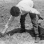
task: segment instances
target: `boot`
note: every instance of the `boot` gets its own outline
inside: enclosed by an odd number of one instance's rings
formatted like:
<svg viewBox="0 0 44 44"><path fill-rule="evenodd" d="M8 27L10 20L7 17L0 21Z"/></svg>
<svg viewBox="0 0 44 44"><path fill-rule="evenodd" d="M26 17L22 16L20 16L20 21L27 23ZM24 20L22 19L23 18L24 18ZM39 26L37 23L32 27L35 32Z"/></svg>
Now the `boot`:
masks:
<svg viewBox="0 0 44 44"><path fill-rule="evenodd" d="M39 43L40 39L39 35L36 34L35 37L35 43Z"/></svg>

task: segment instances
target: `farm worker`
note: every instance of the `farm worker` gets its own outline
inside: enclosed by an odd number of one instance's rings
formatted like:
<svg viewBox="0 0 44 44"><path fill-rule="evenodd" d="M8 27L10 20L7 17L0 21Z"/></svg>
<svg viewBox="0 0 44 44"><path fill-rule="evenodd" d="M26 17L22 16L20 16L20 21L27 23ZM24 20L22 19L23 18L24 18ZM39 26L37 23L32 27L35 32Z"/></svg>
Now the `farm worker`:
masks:
<svg viewBox="0 0 44 44"><path fill-rule="evenodd" d="M25 18L28 13L31 19L31 23L32 22L35 35L35 38L38 38L39 36L38 28L38 24L39 18L41 22L43 19L40 15L40 12L38 11L34 8L34 4L32 0L21 0L17 5L12 7L10 10L11 18L8 23L7 25L10 25L11 23L14 19L14 18L19 16L20 15L21 16L20 20L21 28L21 33L24 32L25 32ZM7 29L6 29L1 33L5 33ZM7 26L6 25L6 27L7 27Z"/></svg>

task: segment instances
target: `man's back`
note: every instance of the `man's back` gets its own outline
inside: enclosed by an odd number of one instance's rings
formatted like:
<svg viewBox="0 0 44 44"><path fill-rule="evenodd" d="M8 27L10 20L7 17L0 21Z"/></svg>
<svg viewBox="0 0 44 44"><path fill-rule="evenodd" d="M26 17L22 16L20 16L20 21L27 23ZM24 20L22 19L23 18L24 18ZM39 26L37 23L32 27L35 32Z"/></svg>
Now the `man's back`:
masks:
<svg viewBox="0 0 44 44"><path fill-rule="evenodd" d="M24 7L33 7L34 4L32 0L22 0L15 6Z"/></svg>

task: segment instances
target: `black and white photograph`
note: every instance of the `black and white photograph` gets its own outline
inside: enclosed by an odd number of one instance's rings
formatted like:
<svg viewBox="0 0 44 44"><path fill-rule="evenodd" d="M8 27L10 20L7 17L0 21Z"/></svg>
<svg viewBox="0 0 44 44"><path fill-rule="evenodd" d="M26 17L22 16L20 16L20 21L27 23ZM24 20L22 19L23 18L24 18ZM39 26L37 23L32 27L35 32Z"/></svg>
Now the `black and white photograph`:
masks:
<svg viewBox="0 0 44 44"><path fill-rule="evenodd" d="M0 0L0 44L44 44L44 0Z"/></svg>

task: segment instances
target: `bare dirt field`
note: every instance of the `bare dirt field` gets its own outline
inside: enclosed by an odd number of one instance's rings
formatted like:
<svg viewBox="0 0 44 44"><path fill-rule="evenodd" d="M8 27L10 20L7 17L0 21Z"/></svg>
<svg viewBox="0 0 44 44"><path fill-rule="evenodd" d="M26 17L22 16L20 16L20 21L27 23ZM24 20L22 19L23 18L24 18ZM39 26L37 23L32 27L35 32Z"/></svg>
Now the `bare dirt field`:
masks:
<svg viewBox="0 0 44 44"><path fill-rule="evenodd" d="M0 38L0 44L40 44L44 44L44 40L42 40L37 43L35 43L35 42L34 38L29 34L31 33L26 33L28 32L24 33L15 33L15 34L11 36L5 35L5 37ZM19 1L22 1L20 0L0 0L0 32L2 32L4 30L5 26L5 25L10 17L10 12L9 12L11 7L16 5ZM41 14L44 19L44 16L44 0L33 0L35 4L35 8L39 11L40 11ZM15 28L20 28L20 17L16 17L18 18L15 18L11 25L9 27L7 31L7 32L13 30L14 28L17 29ZM28 28L31 29L32 28L32 24L30 23L31 21L29 15L27 15L26 20L26 26L28 23ZM41 24L43 28L44 28L44 20L43 21ZM44 29L40 31L42 32L40 33L43 33L44 35ZM28 19L29 19L29 20L28 21Z"/></svg>

